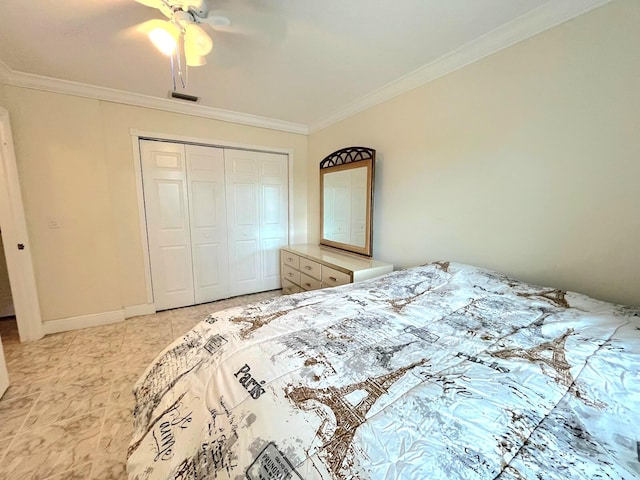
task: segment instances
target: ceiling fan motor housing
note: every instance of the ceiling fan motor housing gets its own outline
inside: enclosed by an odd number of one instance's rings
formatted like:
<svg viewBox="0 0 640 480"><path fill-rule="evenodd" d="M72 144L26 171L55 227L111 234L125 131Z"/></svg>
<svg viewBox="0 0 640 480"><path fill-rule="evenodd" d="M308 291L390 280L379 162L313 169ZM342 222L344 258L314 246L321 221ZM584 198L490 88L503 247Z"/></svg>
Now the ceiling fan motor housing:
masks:
<svg viewBox="0 0 640 480"><path fill-rule="evenodd" d="M173 15L173 22L179 25L184 28L187 24L196 23L196 18L191 12L180 10L176 10Z"/></svg>
<svg viewBox="0 0 640 480"><path fill-rule="evenodd" d="M192 21L198 21L198 19L204 19L207 17L209 9L205 1L203 0L193 0L189 1L182 1L180 7L173 7L176 8L180 8L184 11L190 13L192 17Z"/></svg>

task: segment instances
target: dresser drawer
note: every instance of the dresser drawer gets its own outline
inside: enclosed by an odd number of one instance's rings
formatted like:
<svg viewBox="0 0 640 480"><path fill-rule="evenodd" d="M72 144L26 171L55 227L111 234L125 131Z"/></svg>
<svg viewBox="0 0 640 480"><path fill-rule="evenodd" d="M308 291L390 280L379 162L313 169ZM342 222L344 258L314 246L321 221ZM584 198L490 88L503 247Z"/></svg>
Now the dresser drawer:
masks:
<svg viewBox="0 0 640 480"><path fill-rule="evenodd" d="M287 294L285 295L301 292L302 290L299 286L287 280L283 279L282 282L282 286L283 294Z"/></svg>
<svg viewBox="0 0 640 480"><path fill-rule="evenodd" d="M282 281L289 280L287 281L300 285L300 271L293 269L290 265L282 264ZM284 282L283 285L284 287Z"/></svg>
<svg viewBox="0 0 640 480"><path fill-rule="evenodd" d="M300 273L300 285L303 290L316 290L322 287L321 281L303 273Z"/></svg>
<svg viewBox="0 0 640 480"><path fill-rule="evenodd" d="M287 251L281 249L281 260L284 265L287 265L297 270L299 269L300 265L300 257L297 255Z"/></svg>
<svg viewBox="0 0 640 480"><path fill-rule="evenodd" d="M322 282L325 287L331 287L351 283L351 279L350 275L329 267L322 265Z"/></svg>
<svg viewBox="0 0 640 480"><path fill-rule="evenodd" d="M312 277L318 280L322 279L321 278L321 264L304 258L300 258L300 266L299 270L303 273Z"/></svg>

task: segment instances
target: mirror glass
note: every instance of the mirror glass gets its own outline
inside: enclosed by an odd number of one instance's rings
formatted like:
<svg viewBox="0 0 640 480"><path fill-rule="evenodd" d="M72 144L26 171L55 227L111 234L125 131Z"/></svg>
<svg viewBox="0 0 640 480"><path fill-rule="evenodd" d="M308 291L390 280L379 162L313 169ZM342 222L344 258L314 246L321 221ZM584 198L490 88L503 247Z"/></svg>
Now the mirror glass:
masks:
<svg viewBox="0 0 640 480"><path fill-rule="evenodd" d="M324 175L324 186L323 190L324 198L323 204L324 212L324 238L331 241L354 245L363 248L366 244L366 211L367 167L359 167L348 170L331 172Z"/></svg>
<svg viewBox="0 0 640 480"><path fill-rule="evenodd" d="M368 256L372 256L372 243L371 239L373 169L375 154L374 150L361 147L351 147L333 153L321 162L320 175L321 244ZM356 155L351 152L356 151L359 156L353 159Z"/></svg>

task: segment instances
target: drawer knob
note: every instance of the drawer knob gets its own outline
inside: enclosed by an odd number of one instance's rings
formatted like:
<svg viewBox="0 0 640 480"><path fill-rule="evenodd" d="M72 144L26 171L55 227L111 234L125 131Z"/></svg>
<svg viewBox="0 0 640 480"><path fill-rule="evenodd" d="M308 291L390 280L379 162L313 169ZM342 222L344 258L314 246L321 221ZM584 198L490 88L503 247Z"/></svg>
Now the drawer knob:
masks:
<svg viewBox="0 0 640 480"><path fill-rule="evenodd" d="M293 258L292 257L288 257L288 261L291 261L289 262L293 261Z"/></svg>
<svg viewBox="0 0 640 480"><path fill-rule="evenodd" d="M308 265L304 267L306 270L311 270L312 269L310 265L309 267Z"/></svg>
<svg viewBox="0 0 640 480"><path fill-rule="evenodd" d="M335 282L337 282L337 278L332 276L328 278L331 278L329 279Z"/></svg>
<svg viewBox="0 0 640 480"><path fill-rule="evenodd" d="M309 283L305 283L305 286L309 287L313 286Z"/></svg>
<svg viewBox="0 0 640 480"><path fill-rule="evenodd" d="M289 272L288 271L288 276L291 277L293 277L293 273Z"/></svg>

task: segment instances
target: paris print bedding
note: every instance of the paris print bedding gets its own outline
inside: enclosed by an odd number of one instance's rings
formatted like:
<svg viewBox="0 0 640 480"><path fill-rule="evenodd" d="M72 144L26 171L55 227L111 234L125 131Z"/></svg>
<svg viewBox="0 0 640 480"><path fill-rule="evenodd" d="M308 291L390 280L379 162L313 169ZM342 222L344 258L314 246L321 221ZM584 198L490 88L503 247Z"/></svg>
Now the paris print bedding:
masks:
<svg viewBox="0 0 640 480"><path fill-rule="evenodd" d="M372 479L555 479L578 478L628 479L640 477L640 308L617 306L579 295L522 283L480 268L441 262L393 273L367 282L276 298L265 302L215 313L164 350L135 385L135 431L128 453L129 479L247 479L251 480Z"/></svg>

